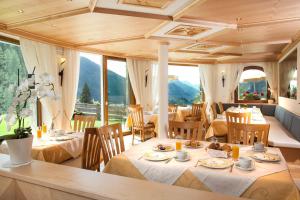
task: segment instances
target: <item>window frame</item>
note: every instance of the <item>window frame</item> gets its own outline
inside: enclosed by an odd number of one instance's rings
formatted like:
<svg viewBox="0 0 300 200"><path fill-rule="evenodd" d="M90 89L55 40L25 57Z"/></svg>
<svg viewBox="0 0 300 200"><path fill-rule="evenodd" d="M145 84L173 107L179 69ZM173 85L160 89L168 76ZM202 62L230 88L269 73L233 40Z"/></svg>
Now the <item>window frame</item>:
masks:
<svg viewBox="0 0 300 200"><path fill-rule="evenodd" d="M267 95L267 99L263 100L239 100L239 94L238 87L240 86L237 86L234 92L234 103L268 103L268 101L270 98L268 94ZM245 68L244 66L243 72L247 71L248 70L259 70L263 72L264 72L264 71L263 67L257 66L246 66ZM266 79L267 87L267 94L268 92L270 87L268 82Z"/></svg>

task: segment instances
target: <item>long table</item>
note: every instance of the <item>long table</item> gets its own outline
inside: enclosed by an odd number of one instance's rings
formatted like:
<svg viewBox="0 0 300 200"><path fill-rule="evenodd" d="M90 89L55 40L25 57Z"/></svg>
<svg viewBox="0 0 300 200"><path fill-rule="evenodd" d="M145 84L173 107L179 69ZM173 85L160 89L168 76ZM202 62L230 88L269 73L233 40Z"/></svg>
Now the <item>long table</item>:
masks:
<svg viewBox="0 0 300 200"><path fill-rule="evenodd" d="M212 138L210 137L217 136L226 136L228 132L227 125L226 117L225 112L220 115L217 115L217 118L212 121L210 126L205 136L205 139ZM250 112L252 113L251 120L250 124L265 124L267 123L261 112L259 108L243 108L231 107L226 110L227 111L232 112L236 112L240 113L245 112Z"/></svg>
<svg viewBox="0 0 300 200"><path fill-rule="evenodd" d="M169 162L153 162L145 160L141 157L144 153L152 151L153 147L158 144L171 144L175 145L175 141L167 139L159 139L155 138L141 144L137 145L120 155L113 157L103 170L106 173L146 180L201 190L254 199L291 200L299 200L299 193L291 177L284 159L279 149L267 147L269 152L276 152L281 156L281 160L279 164L269 163L256 163L256 170L250 172L246 171L242 171L234 167L232 172L228 169L218 170L214 169L210 169L200 166L195 167L195 163L200 159L208 157L205 147L210 143L203 142L203 147L199 149L184 149L190 153L191 159L187 162L178 162L173 159ZM241 146L241 155L248 155L252 152L250 146ZM173 156L175 152L165 152Z"/></svg>

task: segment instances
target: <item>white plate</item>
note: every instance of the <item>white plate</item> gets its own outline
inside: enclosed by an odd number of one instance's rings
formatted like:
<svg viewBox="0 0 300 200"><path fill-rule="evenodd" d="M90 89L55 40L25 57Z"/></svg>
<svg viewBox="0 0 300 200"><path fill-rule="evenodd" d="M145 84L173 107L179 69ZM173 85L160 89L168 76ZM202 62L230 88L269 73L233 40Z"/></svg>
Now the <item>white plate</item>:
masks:
<svg viewBox="0 0 300 200"><path fill-rule="evenodd" d="M184 159L178 159L176 155L174 158L175 160L179 162L185 162L190 160L190 156L189 155Z"/></svg>
<svg viewBox="0 0 300 200"><path fill-rule="evenodd" d="M165 155L165 154L153 152L149 153L145 153L143 157L145 160L154 161L163 161L169 159L170 157Z"/></svg>
<svg viewBox="0 0 300 200"><path fill-rule="evenodd" d="M75 138L76 137L72 136L68 135L70 136L60 136L52 138L52 140L59 141L66 141L71 140Z"/></svg>
<svg viewBox="0 0 300 200"><path fill-rule="evenodd" d="M264 153L256 153L252 155L252 159L253 158L260 161L271 162L279 162L281 160L279 155L278 154Z"/></svg>
<svg viewBox="0 0 300 200"><path fill-rule="evenodd" d="M200 165L208 168L217 169L223 169L231 167L234 163L230 160L221 158L209 158L207 159L199 160L198 163Z"/></svg>
<svg viewBox="0 0 300 200"><path fill-rule="evenodd" d="M166 147L167 146L171 148L169 148L164 150L160 150L157 146L154 146L153 149L154 151L163 152L168 152L176 150L174 149L175 148L170 145L162 145Z"/></svg>
<svg viewBox="0 0 300 200"><path fill-rule="evenodd" d="M253 146L252 148L252 151L257 152L266 152L267 150L267 148L265 148L261 150L255 150Z"/></svg>
<svg viewBox="0 0 300 200"><path fill-rule="evenodd" d="M239 165L239 162L235 163L235 167L241 170L246 171L253 171L255 168L255 162L253 159L251 162L251 166L248 168L244 168Z"/></svg>
<svg viewBox="0 0 300 200"><path fill-rule="evenodd" d="M198 147L193 147L189 145L186 145L186 143L184 143L184 147L191 149L197 149L202 147L203 146L201 142L198 143L200 144L196 146Z"/></svg>

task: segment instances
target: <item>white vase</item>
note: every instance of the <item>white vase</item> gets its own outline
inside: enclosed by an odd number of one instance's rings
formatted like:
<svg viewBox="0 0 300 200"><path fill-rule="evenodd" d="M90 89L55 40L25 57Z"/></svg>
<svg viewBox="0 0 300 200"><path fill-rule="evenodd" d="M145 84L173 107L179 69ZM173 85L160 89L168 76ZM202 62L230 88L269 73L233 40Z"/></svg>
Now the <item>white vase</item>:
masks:
<svg viewBox="0 0 300 200"><path fill-rule="evenodd" d="M15 139L7 140L8 149L10 157L11 164L14 165L23 165L31 162L32 159L31 154L32 147L33 137L31 134L28 138L19 139Z"/></svg>

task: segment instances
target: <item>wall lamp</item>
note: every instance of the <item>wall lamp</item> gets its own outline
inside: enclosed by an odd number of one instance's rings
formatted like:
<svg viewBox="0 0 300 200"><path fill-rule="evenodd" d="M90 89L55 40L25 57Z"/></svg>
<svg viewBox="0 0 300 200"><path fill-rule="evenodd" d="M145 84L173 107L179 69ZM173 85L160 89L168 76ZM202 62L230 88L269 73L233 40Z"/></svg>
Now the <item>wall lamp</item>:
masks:
<svg viewBox="0 0 300 200"><path fill-rule="evenodd" d="M225 79L226 81L225 76L225 71L223 71L221 72L222 78L222 85L224 89L225 83Z"/></svg>
<svg viewBox="0 0 300 200"><path fill-rule="evenodd" d="M60 70L58 75L60 76L61 82L61 87L63 83L64 66L65 67L64 63L66 62L66 58L62 58L64 57L60 58L59 66L59 70Z"/></svg>

